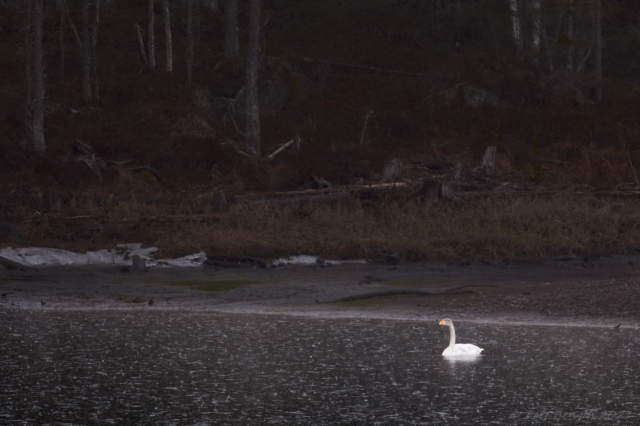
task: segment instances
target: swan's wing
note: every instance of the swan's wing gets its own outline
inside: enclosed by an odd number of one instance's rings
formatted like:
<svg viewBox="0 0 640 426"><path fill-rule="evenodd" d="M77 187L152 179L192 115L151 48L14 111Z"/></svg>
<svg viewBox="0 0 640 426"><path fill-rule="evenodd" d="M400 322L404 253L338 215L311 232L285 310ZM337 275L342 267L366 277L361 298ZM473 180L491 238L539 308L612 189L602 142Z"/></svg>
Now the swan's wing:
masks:
<svg viewBox="0 0 640 426"><path fill-rule="evenodd" d="M481 353L484 349L471 344L456 344L454 348L446 348L444 352L443 351L443 356L458 356L473 355L477 355Z"/></svg>

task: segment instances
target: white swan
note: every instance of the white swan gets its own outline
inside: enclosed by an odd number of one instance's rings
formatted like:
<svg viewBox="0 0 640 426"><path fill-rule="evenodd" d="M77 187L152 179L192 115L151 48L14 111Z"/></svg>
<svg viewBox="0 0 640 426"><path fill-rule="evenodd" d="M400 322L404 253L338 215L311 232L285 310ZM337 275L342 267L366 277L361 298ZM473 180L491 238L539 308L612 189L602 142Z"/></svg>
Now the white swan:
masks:
<svg viewBox="0 0 640 426"><path fill-rule="evenodd" d="M480 354L484 349L479 347L472 344L455 344L455 330L452 322L450 318L445 318L439 322L439 325L447 325L450 329L450 342L449 346L443 351L442 356L463 356L476 355Z"/></svg>

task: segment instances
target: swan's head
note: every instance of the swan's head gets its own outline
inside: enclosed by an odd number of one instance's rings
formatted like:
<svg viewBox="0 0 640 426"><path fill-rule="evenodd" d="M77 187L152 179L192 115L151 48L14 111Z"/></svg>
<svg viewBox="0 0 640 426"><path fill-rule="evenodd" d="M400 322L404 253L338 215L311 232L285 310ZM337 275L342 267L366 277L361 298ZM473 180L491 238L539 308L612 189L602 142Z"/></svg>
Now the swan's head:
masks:
<svg viewBox="0 0 640 426"><path fill-rule="evenodd" d="M448 318L445 318L439 322L439 325L453 326L452 320Z"/></svg>

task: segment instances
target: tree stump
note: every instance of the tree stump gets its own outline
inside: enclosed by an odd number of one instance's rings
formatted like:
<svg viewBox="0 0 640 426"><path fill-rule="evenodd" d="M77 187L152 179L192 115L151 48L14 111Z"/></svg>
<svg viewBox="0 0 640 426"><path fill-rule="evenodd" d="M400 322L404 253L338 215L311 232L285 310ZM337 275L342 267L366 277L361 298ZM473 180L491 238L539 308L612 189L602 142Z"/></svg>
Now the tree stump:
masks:
<svg viewBox="0 0 640 426"><path fill-rule="evenodd" d="M383 174L382 182L392 182L402 180L401 173L402 175L402 162L398 159L394 159L385 165L384 169Z"/></svg>
<svg viewBox="0 0 640 426"><path fill-rule="evenodd" d="M425 197L424 198L424 203L425 207L429 207L436 204L440 195L440 192L442 184L437 181L428 179L423 182L422 187L418 191L418 195Z"/></svg>
<svg viewBox="0 0 640 426"><path fill-rule="evenodd" d="M213 194L212 211L214 213L222 213L226 212L228 208L226 199L223 192L216 192Z"/></svg>
<svg viewBox="0 0 640 426"><path fill-rule="evenodd" d="M495 162L496 146L488 146L483 157L481 168L481 174L487 176L494 176Z"/></svg>
<svg viewBox="0 0 640 426"><path fill-rule="evenodd" d="M462 167L461 163L456 163L456 165L454 171L454 179L457 183L458 182L460 181L462 177L461 172L462 174Z"/></svg>

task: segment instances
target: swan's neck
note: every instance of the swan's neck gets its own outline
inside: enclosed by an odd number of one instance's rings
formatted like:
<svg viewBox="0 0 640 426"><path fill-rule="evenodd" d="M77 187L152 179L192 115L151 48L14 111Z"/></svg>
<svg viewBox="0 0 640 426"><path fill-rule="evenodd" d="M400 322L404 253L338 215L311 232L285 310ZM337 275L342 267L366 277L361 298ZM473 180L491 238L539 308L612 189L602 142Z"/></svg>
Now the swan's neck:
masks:
<svg viewBox="0 0 640 426"><path fill-rule="evenodd" d="M450 332L450 343L449 347L453 348L455 345L456 338L455 334L455 330L453 324L451 324L450 326L449 324Z"/></svg>

